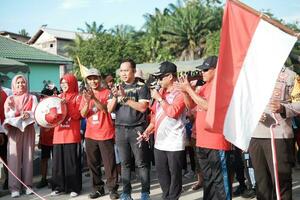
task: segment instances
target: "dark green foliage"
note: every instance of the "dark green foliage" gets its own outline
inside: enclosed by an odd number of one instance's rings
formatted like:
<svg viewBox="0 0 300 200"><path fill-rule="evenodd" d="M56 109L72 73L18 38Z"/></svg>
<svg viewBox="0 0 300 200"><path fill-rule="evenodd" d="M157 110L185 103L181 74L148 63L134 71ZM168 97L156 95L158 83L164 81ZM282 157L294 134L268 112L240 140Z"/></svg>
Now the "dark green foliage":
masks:
<svg viewBox="0 0 300 200"><path fill-rule="evenodd" d="M217 55L219 50L221 22L222 22L223 8L220 0L178 0L176 4L169 4L168 7L162 10L156 8L153 13L147 13L144 15L145 23L142 29L137 31L131 25L118 25L111 29L107 30L101 25L97 25L96 21L89 24L85 22L85 28L78 30L94 34L93 38L88 40L84 40L78 36L73 45L68 47L69 54L73 57L75 65L75 72L80 78L76 57L79 57L83 65L90 67L92 66L98 68L104 74L114 74L115 70L119 67L120 61L124 58L133 58L137 63L150 62L159 62L167 60L191 60L201 58L210 55ZM287 26L294 30L299 32L300 28L298 23L288 23ZM300 56L300 43L297 43L291 53ZM274 18L274 15L268 10L262 12ZM282 19L275 19L284 24Z"/></svg>

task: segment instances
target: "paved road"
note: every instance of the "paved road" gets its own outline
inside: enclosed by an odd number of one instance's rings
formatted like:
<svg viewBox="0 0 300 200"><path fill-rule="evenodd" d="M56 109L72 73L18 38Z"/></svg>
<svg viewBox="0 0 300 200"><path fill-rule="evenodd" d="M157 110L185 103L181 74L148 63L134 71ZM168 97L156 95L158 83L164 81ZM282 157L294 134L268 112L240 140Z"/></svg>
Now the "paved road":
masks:
<svg viewBox="0 0 300 200"><path fill-rule="evenodd" d="M195 179L188 179L184 178L184 191L180 199L181 200L195 200L202 199L202 189L196 192L192 190L191 191L191 187L195 181ZM161 190L158 182L156 178L156 172L151 170L151 193L150 195L152 200L161 200ZM81 194L77 197L72 199L76 200L84 200L89 199L88 195L92 190L90 177L86 177L83 173L83 190ZM294 181L293 182L293 199L300 199L300 169L294 170L293 177ZM51 190L47 188L42 188L44 189L35 190L38 194L42 196L46 199L61 200L71 199L67 194L62 195L55 197L51 197L50 194ZM140 200L140 185L137 181L133 181L133 192L132 197L136 200ZM33 195L26 196L28 195L22 195L18 200L28 200L39 199ZM11 200L15 200L17 199L11 198L9 194L8 194L7 195L0 197L0 199ZM97 199L106 200L110 200L109 196L107 195ZM233 200L241 200L244 198L238 197ZM39 181L39 177L35 177L35 182ZM7 191L0 191L2 193L8 193ZM233 185L236 186L236 183Z"/></svg>

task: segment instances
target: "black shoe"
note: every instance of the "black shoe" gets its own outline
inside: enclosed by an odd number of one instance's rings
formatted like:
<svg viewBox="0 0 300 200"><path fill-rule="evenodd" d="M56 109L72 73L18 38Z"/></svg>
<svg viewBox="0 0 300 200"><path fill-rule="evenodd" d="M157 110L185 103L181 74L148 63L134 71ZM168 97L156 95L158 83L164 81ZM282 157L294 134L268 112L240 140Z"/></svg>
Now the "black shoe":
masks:
<svg viewBox="0 0 300 200"><path fill-rule="evenodd" d="M92 199L98 198L105 195L105 193L104 188L100 188L102 189L93 192L89 194L89 198Z"/></svg>
<svg viewBox="0 0 300 200"><path fill-rule="evenodd" d="M241 195L241 197L249 199L255 198L256 197L256 193L255 189L251 189L253 188L249 189L248 189L244 191Z"/></svg>
<svg viewBox="0 0 300 200"><path fill-rule="evenodd" d="M244 194L242 193L248 188L244 185L239 185L233 193L233 197L236 197L242 195L240 194Z"/></svg>
<svg viewBox="0 0 300 200"><path fill-rule="evenodd" d="M8 190L8 179L5 179L5 181L2 186L3 191L4 190Z"/></svg>
<svg viewBox="0 0 300 200"><path fill-rule="evenodd" d="M36 188L40 189L41 188L48 186L48 181L46 179L42 178L40 182L36 185Z"/></svg>
<svg viewBox="0 0 300 200"><path fill-rule="evenodd" d="M115 200L115 199L119 199L119 193L118 195L117 191L113 190L114 191L111 191L109 195L110 199Z"/></svg>

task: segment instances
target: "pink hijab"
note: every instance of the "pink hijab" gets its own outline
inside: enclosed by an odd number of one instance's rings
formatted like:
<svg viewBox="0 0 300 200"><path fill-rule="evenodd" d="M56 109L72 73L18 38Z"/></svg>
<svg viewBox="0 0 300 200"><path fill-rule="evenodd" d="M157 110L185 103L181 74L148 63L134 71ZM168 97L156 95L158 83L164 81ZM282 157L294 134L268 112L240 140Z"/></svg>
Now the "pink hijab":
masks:
<svg viewBox="0 0 300 200"><path fill-rule="evenodd" d="M13 94L9 99L8 101L8 105L11 109L12 107L16 112L21 113L23 112L21 111L27 111L31 109L32 105L32 101L28 92L28 83L24 75L16 75L12 80L11 87ZM17 87L17 81L20 77L21 78L25 81L26 84L25 91L20 91Z"/></svg>

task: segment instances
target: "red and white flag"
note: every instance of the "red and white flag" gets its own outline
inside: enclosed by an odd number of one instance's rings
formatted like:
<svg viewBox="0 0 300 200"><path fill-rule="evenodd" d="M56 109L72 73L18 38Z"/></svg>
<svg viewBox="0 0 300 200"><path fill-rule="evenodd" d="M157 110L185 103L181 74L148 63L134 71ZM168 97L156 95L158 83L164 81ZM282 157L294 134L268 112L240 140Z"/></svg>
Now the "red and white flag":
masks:
<svg viewBox="0 0 300 200"><path fill-rule="evenodd" d="M253 132L257 125L262 113L267 105L271 96L278 75L293 46L297 40L297 37L288 34L263 19L258 15L241 5L241 3L234 0L228 0L225 7L222 26L219 59L209 104L206 121L207 121L207 128L216 131L223 131L226 139L236 146L244 150L247 149Z"/></svg>

